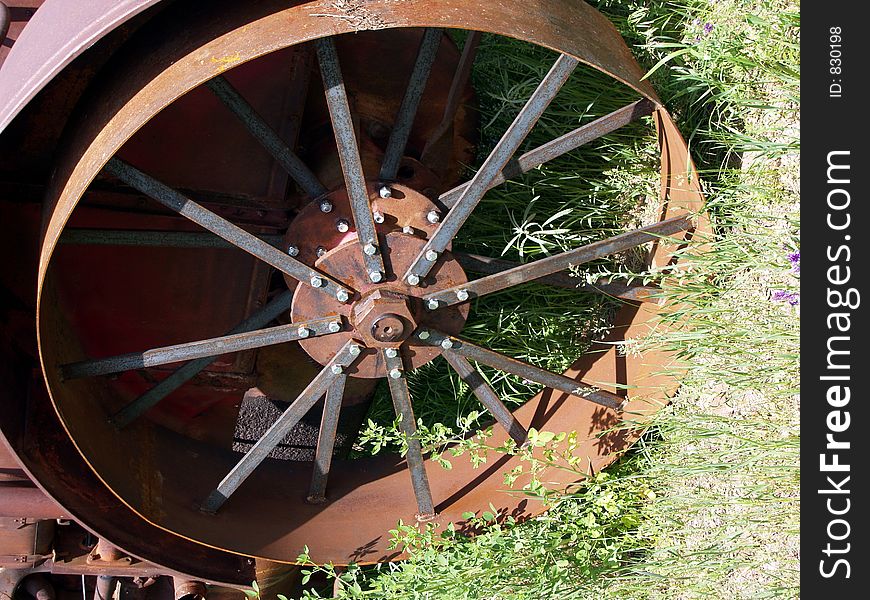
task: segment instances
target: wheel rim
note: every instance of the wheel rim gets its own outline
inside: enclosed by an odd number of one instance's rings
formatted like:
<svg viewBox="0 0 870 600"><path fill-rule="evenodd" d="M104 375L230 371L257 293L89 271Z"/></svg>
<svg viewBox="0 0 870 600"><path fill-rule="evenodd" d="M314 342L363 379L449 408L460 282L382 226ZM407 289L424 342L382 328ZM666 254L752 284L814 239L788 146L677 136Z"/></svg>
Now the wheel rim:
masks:
<svg viewBox="0 0 870 600"><path fill-rule="evenodd" d="M389 550L385 532L400 518L461 522L463 512L478 510L498 498L497 507L524 516L541 510L495 491L503 488L502 473L513 466L508 456L480 472L459 463L446 477L436 466L422 465L418 447L409 451L413 487L404 464L391 456L330 464L327 501L320 502L325 479L312 476L311 465L266 462L254 466L246 483L239 481L239 456L165 431L158 433L136 423L122 430L92 417L99 400L105 393L91 376L96 364L65 344L65 324L52 308L56 301L48 267L61 230L87 187L111 155L154 113L215 75L215 57L220 71L283 47L352 29L346 20L310 16L310 6L276 7L254 16L229 7L219 21L205 21L182 47L166 48L154 64L172 63L118 84L113 104L73 135L50 193L54 208L48 221L40 264L40 350L49 390L67 432L96 473L126 504L153 524L200 544L277 561L292 561L305 544L312 544L312 557L319 562L376 562L401 556ZM602 385L597 405L558 391L578 385L551 373L548 387L512 415L492 404L504 427L497 429L491 443L498 445L511 433L519 440L527 427L569 432L580 423L596 426L577 452L591 458L589 467L595 471L609 464L635 437L630 431L599 438L596 433L613 426L618 418L600 405L617 406L624 401L600 382L629 381L643 389L623 408L640 421L660 407L677 385L673 379L659 374L670 357L646 355L643 360L618 356L612 343L607 351L582 356L564 376ZM531 29L527 40L573 55L656 100L620 39L567 36L581 14L616 35L609 24L588 6L571 2L549 5L559 24L544 33ZM652 106L659 129L663 152L663 191L666 197L659 227L636 235L676 235L698 224L681 221L683 213L701 208L697 179L684 177L690 166L682 139L664 109ZM409 275L427 278L426 252L434 249L441 263L452 236L431 244L435 231L450 232L462 219L437 226L403 273L389 273L379 258L390 243L371 256L363 250L367 242L386 243L374 236L374 216L360 208L370 201L348 143L342 162L357 239L335 249L357 248L364 274L375 270L406 283ZM437 22L423 12L376 2L365 16L370 27L431 26L477 29L508 35L515 34L510 21L458 3L441 2ZM427 328L400 340L422 350L434 347L459 371L467 370L467 357L486 362L481 348L452 336L457 330ZM312 391L301 393L297 413L324 395L332 408L356 359L347 343L339 350L339 364L327 361ZM329 269L311 271L274 256L271 265L291 271L309 291L312 277L321 277L318 293L348 294L349 306L359 302L357 291ZM498 288L507 276L495 275L475 287L453 277L451 285L418 293L419 302L463 305L462 291L473 297ZM626 305L615 318L615 340L642 336L659 309L654 304ZM405 365L390 355L389 344L371 349L388 375L398 369L400 377L389 377L397 410L412 415L401 375ZM329 334L335 315L320 315L269 333L299 340L301 327L312 333L312 343ZM463 200L496 180L504 165L495 160L490 182L483 168L471 186L441 197L454 207L448 214L463 215ZM144 174L112 158L108 170L151 196L164 193ZM554 69L555 82L570 74L575 60L564 53ZM518 3L505 13L531 24L530 9ZM117 458L119 448L139 457L133 467ZM656 247L650 261L662 265L669 256ZM388 181L396 170L385 162L380 175ZM329 61L328 42L321 42L320 61ZM308 174L290 170L297 182L308 180ZM56 367L79 362L79 367L66 366L63 382ZM311 184L309 194L319 198L324 191ZM362 514L384 515L378 519L359 519ZM407 434L413 418L402 419ZM268 523L251 517L269 514ZM261 254L273 257L272 250L262 247ZM168 487L163 481L186 483ZM332 425L324 421L327 438ZM231 47L246 49L223 54ZM569 475L554 483L569 483ZM449 338L452 348L440 345Z"/></svg>

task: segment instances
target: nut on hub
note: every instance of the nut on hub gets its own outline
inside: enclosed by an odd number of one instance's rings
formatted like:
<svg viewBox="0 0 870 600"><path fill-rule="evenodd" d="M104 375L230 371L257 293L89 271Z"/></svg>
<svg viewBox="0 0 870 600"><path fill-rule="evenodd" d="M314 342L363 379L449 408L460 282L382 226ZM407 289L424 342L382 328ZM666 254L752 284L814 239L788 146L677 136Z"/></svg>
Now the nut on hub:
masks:
<svg viewBox="0 0 870 600"><path fill-rule="evenodd" d="M355 329L366 344L372 347L389 347L405 340L416 327L416 321L407 296L387 290L378 289L368 294L361 300L354 305L351 317Z"/></svg>

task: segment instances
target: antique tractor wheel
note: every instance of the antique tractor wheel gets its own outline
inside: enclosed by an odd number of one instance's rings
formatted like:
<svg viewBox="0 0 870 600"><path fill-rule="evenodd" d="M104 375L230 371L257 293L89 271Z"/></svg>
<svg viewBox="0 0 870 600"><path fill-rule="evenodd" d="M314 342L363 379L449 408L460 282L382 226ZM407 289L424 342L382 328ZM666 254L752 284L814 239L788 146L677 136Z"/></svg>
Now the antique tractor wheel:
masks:
<svg viewBox="0 0 870 600"><path fill-rule="evenodd" d="M554 277L570 267L647 244L647 264L663 266L671 260L659 238L684 236L696 228L701 198L684 142L612 24L587 5L577 1L484 3L450 0L429 2L266 2L173 6L147 23L103 66L74 115L50 185L39 266L38 340L47 389L68 436L97 477L133 512L152 525L196 544L239 555L292 563L306 544L315 562L366 563L396 559L386 532L399 521L456 522L493 504L503 514L525 517L543 509L504 489L503 476L519 459L507 456L478 470L458 462L449 472L423 459L405 374L441 357L469 385L497 424L491 443L525 440L527 430L577 431L584 437L577 451L594 471L606 466L635 439L630 430L606 432L626 416L640 422L666 402L677 383L660 373L670 357L651 352L643 357L618 355L614 341L644 336L659 307L636 288L613 286L607 291L628 300L615 318L612 337L564 373L550 372L462 339L463 326L475 299L530 281ZM488 190L649 113L657 125L662 152L661 219L645 227L520 266L451 252L453 239ZM468 76L481 33L522 39L554 51L554 65L477 171L462 183L463 166L473 159L476 125ZM636 90L642 99L545 145L520 153L523 140L581 62ZM346 460L333 456L343 416L348 442L378 378L385 378L408 445L407 455ZM545 386L512 414L483 380L470 360ZM461 49L445 33L450 28L469 32ZM297 434L315 441L313 453L293 447ZM127 552L148 554L145 540L126 542ZM574 475L554 470L549 479L567 485ZM240 427L249 433L247 445L239 446Z"/></svg>

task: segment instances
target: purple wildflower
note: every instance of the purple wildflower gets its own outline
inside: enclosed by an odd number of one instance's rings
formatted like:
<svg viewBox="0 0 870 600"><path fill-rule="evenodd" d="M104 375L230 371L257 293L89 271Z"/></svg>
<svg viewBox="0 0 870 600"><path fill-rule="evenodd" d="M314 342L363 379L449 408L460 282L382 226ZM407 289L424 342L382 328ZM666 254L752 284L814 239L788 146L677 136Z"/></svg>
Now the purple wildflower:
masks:
<svg viewBox="0 0 870 600"><path fill-rule="evenodd" d="M787 254L788 261L791 265L793 273L800 274L800 251L796 252L792 252Z"/></svg>
<svg viewBox="0 0 870 600"><path fill-rule="evenodd" d="M703 30L705 34L710 34L713 30L714 26L711 22L706 22L704 25Z"/></svg>
<svg viewBox="0 0 870 600"><path fill-rule="evenodd" d="M778 290L773 292L771 299L777 302L788 302L789 305L794 306L798 305L800 301L800 297L799 293L795 292L791 292L783 290Z"/></svg>

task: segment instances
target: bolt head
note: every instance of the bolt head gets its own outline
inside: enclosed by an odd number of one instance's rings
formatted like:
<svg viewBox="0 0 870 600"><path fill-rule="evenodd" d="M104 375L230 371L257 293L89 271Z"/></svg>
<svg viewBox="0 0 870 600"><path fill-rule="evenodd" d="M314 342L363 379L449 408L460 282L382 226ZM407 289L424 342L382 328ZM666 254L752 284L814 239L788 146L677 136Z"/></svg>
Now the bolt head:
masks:
<svg viewBox="0 0 870 600"><path fill-rule="evenodd" d="M394 348L387 348L385 351L385 355L389 358L396 358L398 354L398 351Z"/></svg>
<svg viewBox="0 0 870 600"><path fill-rule="evenodd" d="M377 251L377 247L372 243L368 243L364 245L363 250L365 254L369 256L373 256Z"/></svg>
<svg viewBox="0 0 870 600"><path fill-rule="evenodd" d="M414 286L419 285L420 281L420 277L414 274L412 274L407 277L407 283L410 285Z"/></svg>
<svg viewBox="0 0 870 600"><path fill-rule="evenodd" d="M410 226L404 226L402 229L402 233L410 235L414 235L414 228Z"/></svg>
<svg viewBox="0 0 870 600"><path fill-rule="evenodd" d="M436 310L439 306L439 301L436 299L428 299L426 303L427 308L431 310Z"/></svg>
<svg viewBox="0 0 870 600"><path fill-rule="evenodd" d="M358 344L354 344L348 347L348 353L352 356L358 356L361 352L361 348Z"/></svg>
<svg viewBox="0 0 870 600"><path fill-rule="evenodd" d="M299 327L297 331L298 336L301 338L305 338L309 337L310 333L309 329L305 327Z"/></svg>
<svg viewBox="0 0 870 600"><path fill-rule="evenodd" d="M325 200L320 202L320 208L321 212L325 213L329 213L333 210L333 206L332 203L327 200Z"/></svg>
<svg viewBox="0 0 870 600"><path fill-rule="evenodd" d="M326 254L327 250L322 246L318 246L316 249L316 256L319 258Z"/></svg>
<svg viewBox="0 0 870 600"><path fill-rule="evenodd" d="M336 293L336 298L338 301L343 303L348 301L349 300L349 296L348 292L342 289L339 289Z"/></svg>
<svg viewBox="0 0 870 600"><path fill-rule="evenodd" d="M431 224L435 224L439 222L440 220L440 215L437 211L433 210L427 213L427 221Z"/></svg>
<svg viewBox="0 0 870 600"><path fill-rule="evenodd" d="M333 374L338 375L342 374L343 372L343 367L340 365L334 364L336 365L332 365L330 369Z"/></svg>
<svg viewBox="0 0 870 600"><path fill-rule="evenodd" d="M459 301L464 301L468 300L469 296L469 294L467 290L461 289L456 292L456 296Z"/></svg>
<svg viewBox="0 0 870 600"><path fill-rule="evenodd" d="M317 288L322 287L324 282L322 278L318 276L312 276L310 279L310 283L312 287Z"/></svg>
<svg viewBox="0 0 870 600"><path fill-rule="evenodd" d="M298 256L299 252L299 248L293 245L289 245L287 249L287 254L292 257Z"/></svg>
<svg viewBox="0 0 870 600"><path fill-rule="evenodd" d="M328 331L332 333L336 333L340 331L341 331L341 325L338 321L333 321L328 324Z"/></svg>
<svg viewBox="0 0 870 600"><path fill-rule="evenodd" d="M379 283L383 278L383 274L379 271L371 271L369 274L370 280L375 283Z"/></svg>
<svg viewBox="0 0 870 600"><path fill-rule="evenodd" d="M390 198L392 192L390 187L385 185L380 187L379 192L379 196L383 199Z"/></svg>
<svg viewBox="0 0 870 600"><path fill-rule="evenodd" d="M379 212L380 211L377 211L373 212L373 218L375 222L379 224L383 223L385 219L383 213Z"/></svg>
<svg viewBox="0 0 870 600"><path fill-rule="evenodd" d="M422 340L426 340L430 338L431 334L428 330L421 330L418 334L418 338Z"/></svg>
<svg viewBox="0 0 870 600"><path fill-rule="evenodd" d="M398 379L402 377L402 372L399 368L395 368L391 370L390 369L389 376L393 379Z"/></svg>
<svg viewBox="0 0 870 600"><path fill-rule="evenodd" d="M430 262L435 262L438 258L438 253L435 251L430 249L426 251L425 256L426 260Z"/></svg>
<svg viewBox="0 0 870 600"><path fill-rule="evenodd" d="M348 221L344 219L341 219L336 222L336 228L338 232L344 233L348 232L350 227Z"/></svg>
<svg viewBox="0 0 870 600"><path fill-rule="evenodd" d="M447 350L452 348L454 344L453 345L453 341L449 338L446 338L441 341L440 345L443 349Z"/></svg>

